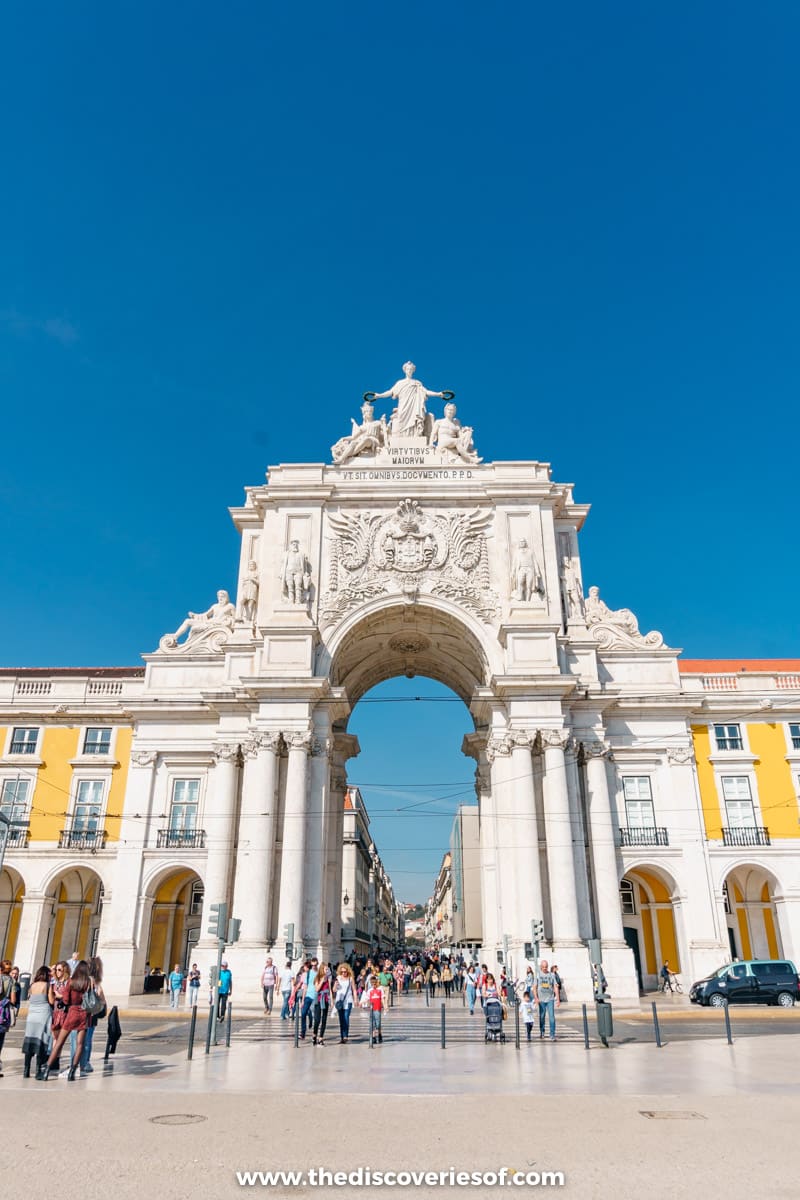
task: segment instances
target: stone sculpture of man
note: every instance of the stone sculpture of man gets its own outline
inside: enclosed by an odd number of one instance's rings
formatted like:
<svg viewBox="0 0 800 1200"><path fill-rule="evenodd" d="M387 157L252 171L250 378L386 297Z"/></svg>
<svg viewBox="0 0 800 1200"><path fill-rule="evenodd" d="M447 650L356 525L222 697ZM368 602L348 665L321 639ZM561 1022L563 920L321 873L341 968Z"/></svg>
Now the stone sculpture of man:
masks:
<svg viewBox="0 0 800 1200"><path fill-rule="evenodd" d="M569 556L565 555L562 559L562 568L561 577L565 601L566 612L568 620L580 619L583 613L583 596L580 581Z"/></svg>
<svg viewBox="0 0 800 1200"><path fill-rule="evenodd" d="M171 638L173 644L185 633L189 634L187 641L191 639L193 635L207 631L210 627L233 628L235 617L235 607L230 601L228 592L221 588L217 593L217 603L212 605L205 613L197 613L189 612L187 617Z"/></svg>
<svg viewBox="0 0 800 1200"><path fill-rule="evenodd" d="M246 623L253 624L256 616L259 588L258 565L253 559L248 562L248 570L243 579L240 596L240 619Z"/></svg>
<svg viewBox="0 0 800 1200"><path fill-rule="evenodd" d="M518 542L513 558L511 572L512 593L514 598L523 602L531 601L534 592L539 592L541 588L541 581L533 553L526 539L522 538Z"/></svg>
<svg viewBox="0 0 800 1200"><path fill-rule="evenodd" d="M397 407L391 419L391 433L393 438L402 437L425 436L427 415L426 400L435 397L442 398L444 393L427 390L421 382L413 378L416 367L412 362L405 362L403 366L404 379L399 380L387 391L375 394L374 399L384 399L391 398L397 402Z"/></svg>
<svg viewBox="0 0 800 1200"><path fill-rule="evenodd" d="M478 464L481 460L474 449L472 438L472 427L462 425L456 416L457 409L454 403L447 403L444 408L444 416L433 423L429 444L438 446L439 451L444 453L447 457L461 460L472 465Z"/></svg>
<svg viewBox="0 0 800 1200"><path fill-rule="evenodd" d="M352 431L350 436L343 437L337 441L331 449L334 464L340 465L361 454L373 454L386 444L387 425L385 415L378 420L374 420L374 405L366 399L361 409L362 421L360 427L351 417Z"/></svg>
<svg viewBox="0 0 800 1200"><path fill-rule="evenodd" d="M600 597L598 587L591 586L585 605L587 625L591 626L604 622L613 624L624 630L632 636L641 636L638 625L638 620L635 615L630 609L624 608L612 611Z"/></svg>
<svg viewBox="0 0 800 1200"><path fill-rule="evenodd" d="M284 595L290 604L299 605L306 603L308 588L310 584L310 565L305 555L300 549L298 539L292 539L289 548L285 553L281 570L282 590Z"/></svg>

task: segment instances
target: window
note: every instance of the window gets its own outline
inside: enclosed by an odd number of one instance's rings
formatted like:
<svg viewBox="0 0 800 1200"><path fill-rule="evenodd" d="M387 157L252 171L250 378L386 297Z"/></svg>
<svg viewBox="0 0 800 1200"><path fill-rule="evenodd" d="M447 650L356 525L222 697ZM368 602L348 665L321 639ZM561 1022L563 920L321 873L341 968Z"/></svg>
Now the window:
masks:
<svg viewBox="0 0 800 1200"><path fill-rule="evenodd" d="M727 880L723 884L722 891L724 906L724 910L727 915L731 915L732 911Z"/></svg>
<svg viewBox="0 0 800 1200"><path fill-rule="evenodd" d="M204 887L202 882L198 880L192 884L190 906L190 915L194 916L198 916L202 915L202 911L204 898Z"/></svg>
<svg viewBox="0 0 800 1200"><path fill-rule="evenodd" d="M636 911L635 901L634 886L632 882L626 878L622 878L619 889L622 915L635 915Z"/></svg>
<svg viewBox="0 0 800 1200"><path fill-rule="evenodd" d="M83 752L86 755L108 755L110 752L111 734L111 728L87 728L84 741Z"/></svg>
<svg viewBox="0 0 800 1200"><path fill-rule="evenodd" d="M717 750L725 751L743 749L743 743L739 724L715 724L714 728Z"/></svg>
<svg viewBox="0 0 800 1200"><path fill-rule="evenodd" d="M12 824L23 824L27 822L28 816L28 795L29 781L25 779L8 779L3 782L0 798L0 811Z"/></svg>
<svg viewBox="0 0 800 1200"><path fill-rule="evenodd" d="M729 828L755 827L755 816L750 787L750 779L746 776L722 776L722 783L723 796L725 803Z"/></svg>
<svg viewBox="0 0 800 1200"><path fill-rule="evenodd" d="M642 777L627 776L623 778L623 786L625 801L627 822L628 828L655 828L655 823L650 778L646 776Z"/></svg>
<svg viewBox="0 0 800 1200"><path fill-rule="evenodd" d="M800 723L790 723L789 728L792 745L793 749L800 750Z"/></svg>
<svg viewBox="0 0 800 1200"><path fill-rule="evenodd" d="M170 815L170 831L177 832L192 831L196 829L199 797L200 780L196 779L176 779L173 783L172 799Z"/></svg>
<svg viewBox="0 0 800 1200"><path fill-rule="evenodd" d="M13 729L10 750L10 754L28 754L32 755L36 753L39 728L18 727Z"/></svg>
<svg viewBox="0 0 800 1200"><path fill-rule="evenodd" d="M72 833L95 833L99 831L103 804L103 794L104 786L102 780L81 780L78 784L72 826Z"/></svg>

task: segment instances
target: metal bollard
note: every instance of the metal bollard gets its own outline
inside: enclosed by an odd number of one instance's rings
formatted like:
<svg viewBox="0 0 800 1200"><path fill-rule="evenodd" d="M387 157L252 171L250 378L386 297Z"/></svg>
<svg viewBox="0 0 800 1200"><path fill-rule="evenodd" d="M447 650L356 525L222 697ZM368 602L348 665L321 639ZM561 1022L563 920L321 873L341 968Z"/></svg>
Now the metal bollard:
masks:
<svg viewBox="0 0 800 1200"><path fill-rule="evenodd" d="M441 1048L446 1049L446 1004L442 1001L441 1008Z"/></svg>
<svg viewBox="0 0 800 1200"><path fill-rule="evenodd" d="M299 1048L300 1032L300 1005L296 998L294 1010L294 1042L295 1048Z"/></svg>
<svg viewBox="0 0 800 1200"><path fill-rule="evenodd" d="M519 1004L514 1004L515 1030L515 1045L517 1050L520 1050L520 1013Z"/></svg>
<svg viewBox="0 0 800 1200"><path fill-rule="evenodd" d="M369 1015L369 1047L371 1050L374 1046L374 1011L370 1006Z"/></svg>
<svg viewBox="0 0 800 1200"><path fill-rule="evenodd" d="M430 988L426 983L425 991L426 1003L426 1007L430 1007Z"/></svg>
<svg viewBox="0 0 800 1200"><path fill-rule="evenodd" d="M652 1013L657 1047L661 1048L663 1044L661 1039L660 1028L658 1018L656 1002L652 1002Z"/></svg>
<svg viewBox="0 0 800 1200"><path fill-rule="evenodd" d="M723 1009L724 1012L726 1031L728 1045L733 1045L731 1025L729 1011L729 1007L726 1003Z"/></svg>
<svg viewBox="0 0 800 1200"><path fill-rule="evenodd" d="M232 1006L229 1002L227 1009L226 1020L226 1037L225 1041L226 1047L230 1048L231 1038L232 1010Z"/></svg>
<svg viewBox="0 0 800 1200"><path fill-rule="evenodd" d="M187 1059L191 1060L193 1056L193 1044L195 1036L197 1013L197 1006L193 1004L191 1011L188 1046Z"/></svg>
<svg viewBox="0 0 800 1200"><path fill-rule="evenodd" d="M209 1015L206 1037L205 1052L207 1056L210 1052L210 1049L213 1032L215 1013L215 1008L213 1002L209 1007Z"/></svg>
<svg viewBox="0 0 800 1200"><path fill-rule="evenodd" d="M584 1045L587 1050L590 1048L589 1037L589 1030L587 1010L585 1002L582 1006L583 1032L584 1038Z"/></svg>
<svg viewBox="0 0 800 1200"><path fill-rule="evenodd" d="M394 1007L394 994L395 990L393 986L389 988L390 994L390 1002L389 1007L392 1008Z"/></svg>

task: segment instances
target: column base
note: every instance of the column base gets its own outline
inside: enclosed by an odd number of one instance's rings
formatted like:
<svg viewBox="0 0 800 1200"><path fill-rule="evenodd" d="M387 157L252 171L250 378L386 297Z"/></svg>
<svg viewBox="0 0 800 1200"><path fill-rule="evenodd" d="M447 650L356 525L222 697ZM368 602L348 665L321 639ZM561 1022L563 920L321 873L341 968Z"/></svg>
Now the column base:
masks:
<svg viewBox="0 0 800 1200"><path fill-rule="evenodd" d="M638 1001L640 994L639 985L633 953L625 942L621 945L610 942L602 942L603 968L608 986L607 998L613 1002L628 1000Z"/></svg>

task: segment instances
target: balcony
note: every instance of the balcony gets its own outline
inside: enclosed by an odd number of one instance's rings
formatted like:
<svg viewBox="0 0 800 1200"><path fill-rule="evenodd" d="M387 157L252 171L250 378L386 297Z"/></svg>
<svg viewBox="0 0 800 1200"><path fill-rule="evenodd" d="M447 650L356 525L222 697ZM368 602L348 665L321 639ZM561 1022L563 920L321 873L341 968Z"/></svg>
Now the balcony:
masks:
<svg viewBox="0 0 800 1200"><path fill-rule="evenodd" d="M638 847L642 846L653 847L661 846L666 848L669 844L669 836L666 828L660 827L620 827L620 847Z"/></svg>
<svg viewBox="0 0 800 1200"><path fill-rule="evenodd" d="M201 829L160 829L157 834L157 849L205 849L206 831Z"/></svg>
<svg viewBox="0 0 800 1200"><path fill-rule="evenodd" d="M59 836L59 849L87 850L94 853L105 848L107 834L105 830L90 831L86 830L62 830Z"/></svg>
<svg viewBox="0 0 800 1200"><path fill-rule="evenodd" d="M8 849L23 849L27 847L30 836L28 825L12 824L7 829L6 839L5 844ZM0 832L4 827L0 822Z"/></svg>
<svg viewBox="0 0 800 1200"><path fill-rule="evenodd" d="M741 826L737 827L722 828L723 842L725 846L739 847L769 846L771 841L768 829L764 827L750 826Z"/></svg>

